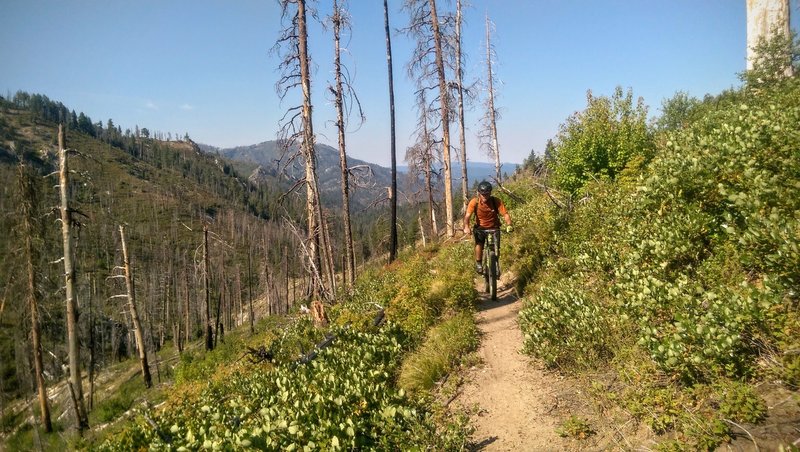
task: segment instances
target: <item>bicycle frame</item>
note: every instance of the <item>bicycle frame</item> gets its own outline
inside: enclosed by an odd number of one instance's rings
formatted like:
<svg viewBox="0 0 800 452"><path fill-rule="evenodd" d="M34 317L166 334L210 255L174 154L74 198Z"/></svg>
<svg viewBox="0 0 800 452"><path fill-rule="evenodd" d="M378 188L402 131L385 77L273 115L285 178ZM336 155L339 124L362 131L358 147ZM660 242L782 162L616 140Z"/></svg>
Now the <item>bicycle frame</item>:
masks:
<svg viewBox="0 0 800 452"><path fill-rule="evenodd" d="M480 231L486 234L486 239L484 243L482 260L484 281L485 281L485 291L490 294L492 300L497 300L497 280L500 274L499 257L499 241L500 229L484 229Z"/></svg>

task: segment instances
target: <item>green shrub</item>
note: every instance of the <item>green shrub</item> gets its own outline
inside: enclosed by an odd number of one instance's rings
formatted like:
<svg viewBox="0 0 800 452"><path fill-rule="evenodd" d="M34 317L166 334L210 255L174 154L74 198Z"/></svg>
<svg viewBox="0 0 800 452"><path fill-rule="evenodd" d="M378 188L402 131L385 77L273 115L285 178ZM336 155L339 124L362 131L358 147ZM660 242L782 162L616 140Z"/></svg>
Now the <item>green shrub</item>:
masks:
<svg viewBox="0 0 800 452"><path fill-rule="evenodd" d="M224 380L211 383L196 397L189 396L172 402L170 409L149 414L156 427L141 417L120 435L101 446L99 450L137 449L141 447L168 448L176 450L221 447L268 449L305 447L327 449L389 449L406 448L421 444L438 444L435 429L423 406L417 404L392 387L393 376L397 368L402 347L395 338L397 330L391 326L379 333L365 333L345 328L337 329L335 345L322 350L314 361L305 365L286 363L273 369L253 368L234 373Z"/></svg>
<svg viewBox="0 0 800 452"><path fill-rule="evenodd" d="M719 413L723 418L731 420L738 423L747 423L756 424L761 422L765 419L767 412L767 406L763 399L756 394L752 386L741 382L732 381L730 382L723 382L717 385L716 390L719 400Z"/></svg>
<svg viewBox="0 0 800 452"><path fill-rule="evenodd" d="M596 433L591 427L587 420L573 415L572 415L564 421L555 431L562 437L571 437L579 439L584 439Z"/></svg>
<svg viewBox="0 0 800 452"><path fill-rule="evenodd" d="M621 87L617 87L612 97L594 97L590 90L587 94L587 109L574 114L562 125L557 137L553 170L559 187L570 193L577 193L590 179L614 179L625 167L631 158L638 155L651 155L654 146L652 135L647 126L647 109L641 98L634 106L632 91L624 93Z"/></svg>
<svg viewBox="0 0 800 452"><path fill-rule="evenodd" d="M526 299L519 317L520 327L524 333L526 351L534 354L544 360L547 365L561 367L565 369L583 369L590 368L609 357L611 352L609 343L612 320L609 316L610 312L588 294L582 291L578 283L567 280L560 280L549 285L541 287L537 293Z"/></svg>

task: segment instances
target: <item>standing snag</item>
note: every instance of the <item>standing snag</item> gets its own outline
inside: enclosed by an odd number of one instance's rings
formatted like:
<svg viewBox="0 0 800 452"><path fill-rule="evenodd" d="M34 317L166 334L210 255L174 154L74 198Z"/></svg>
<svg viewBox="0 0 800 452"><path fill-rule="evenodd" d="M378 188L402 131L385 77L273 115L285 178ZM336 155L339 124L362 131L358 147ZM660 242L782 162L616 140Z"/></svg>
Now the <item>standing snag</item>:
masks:
<svg viewBox="0 0 800 452"><path fill-rule="evenodd" d="M85 410L80 365L80 348L78 336L78 305L75 293L75 282L76 274L73 263L72 214L69 204L69 174L67 152L65 145L65 133L63 129L63 125L59 125L58 134L59 160L60 165L59 178L59 183L61 202L60 208L62 231L67 323L68 348L70 376L68 383L76 417L78 432L88 429L88 416Z"/></svg>

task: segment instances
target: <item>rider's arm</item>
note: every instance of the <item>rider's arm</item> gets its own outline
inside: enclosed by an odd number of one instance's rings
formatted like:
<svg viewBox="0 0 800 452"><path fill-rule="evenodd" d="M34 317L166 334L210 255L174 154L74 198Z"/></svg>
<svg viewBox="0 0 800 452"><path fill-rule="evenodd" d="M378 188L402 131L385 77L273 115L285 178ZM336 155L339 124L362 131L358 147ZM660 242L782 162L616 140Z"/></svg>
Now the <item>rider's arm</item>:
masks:
<svg viewBox="0 0 800 452"><path fill-rule="evenodd" d="M507 212L503 214L504 221L506 226L511 226L512 223L510 214Z"/></svg>
<svg viewBox="0 0 800 452"><path fill-rule="evenodd" d="M470 219L473 213L473 204L471 200L466 210L466 212L463 221L463 232L467 235L470 231L470 226L469 228Z"/></svg>

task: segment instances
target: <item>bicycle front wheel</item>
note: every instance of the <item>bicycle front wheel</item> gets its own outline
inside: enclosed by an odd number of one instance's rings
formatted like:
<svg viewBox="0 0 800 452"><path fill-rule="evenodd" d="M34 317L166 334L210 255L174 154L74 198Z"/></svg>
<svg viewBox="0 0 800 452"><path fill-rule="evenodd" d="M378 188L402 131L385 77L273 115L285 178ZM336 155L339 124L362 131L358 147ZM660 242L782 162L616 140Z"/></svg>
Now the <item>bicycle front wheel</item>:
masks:
<svg viewBox="0 0 800 452"><path fill-rule="evenodd" d="M483 260L483 268L484 290L485 293L490 293L490 289L491 285L490 280L491 280L490 263L491 261L486 254Z"/></svg>
<svg viewBox="0 0 800 452"><path fill-rule="evenodd" d="M487 276L489 287L489 293L492 300L497 300L497 290L498 268L498 260L496 255L492 254L490 258L489 268L487 272Z"/></svg>

